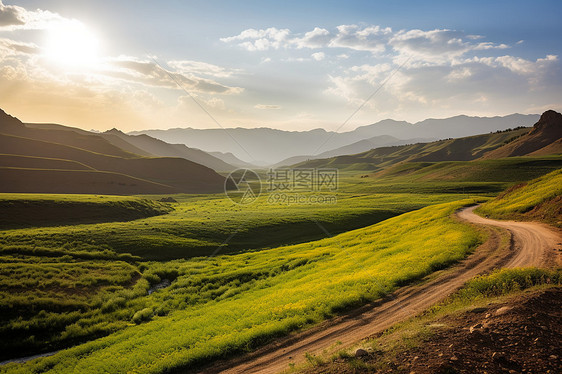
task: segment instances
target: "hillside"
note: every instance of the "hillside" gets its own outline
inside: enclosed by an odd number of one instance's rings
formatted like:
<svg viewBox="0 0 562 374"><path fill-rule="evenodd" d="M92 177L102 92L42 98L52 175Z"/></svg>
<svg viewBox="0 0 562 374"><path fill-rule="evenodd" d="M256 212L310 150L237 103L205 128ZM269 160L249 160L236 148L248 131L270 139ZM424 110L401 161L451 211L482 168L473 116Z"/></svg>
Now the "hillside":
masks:
<svg viewBox="0 0 562 374"><path fill-rule="evenodd" d="M519 184L511 188L498 196L494 199L482 205L478 210L479 213L500 219L535 220L540 220L562 228L562 168L541 177L528 182Z"/></svg>
<svg viewBox="0 0 562 374"><path fill-rule="evenodd" d="M451 219L450 214L470 201L462 201L428 207L367 227L318 241L229 256L218 256L206 261L202 259L169 263L144 263L142 277L135 286L112 295L108 293L98 305L89 300L84 301L79 293L69 294L69 303L93 305L76 313L78 323L86 327L73 331L74 337L94 331L107 331L112 323L115 332L99 339L86 335L91 341L57 353L52 356L21 365L7 364L7 372L33 372L48 367L57 372L97 373L101 371L120 372L181 372L216 359L257 347L272 339L320 322L343 311L381 297L396 288L463 258L479 243L480 236L476 230ZM30 300L6 295L11 289L15 293L18 286L16 280L5 277L2 290L12 303L3 310L3 317L19 339L22 350L35 343L22 340L33 327L31 323L8 320L28 308ZM46 289L43 295L27 280L22 287L39 302L45 303L45 293L54 299L56 290ZM156 283L163 278L173 279L173 286L148 295L149 281ZM69 339L63 322L53 328L53 341ZM19 270L17 280L33 274L36 268L15 264L13 268ZM60 321L67 316L60 312L52 312L53 307L41 304L42 308L48 309L53 320ZM15 350L14 344L6 345L3 352ZM123 277L120 285L126 285L132 276ZM136 269L131 266L124 267L130 275ZM53 306L62 307L62 300L58 299ZM248 313L248 305L260 306Z"/></svg>
<svg viewBox="0 0 562 374"><path fill-rule="evenodd" d="M220 158L195 148L189 148L182 144L170 144L147 135L128 135L115 128L102 133L94 133L77 128L54 124L28 123L24 127L35 130L40 135L54 132L65 135L65 138L59 136L56 142L107 154L115 154L106 152L105 149L93 148L87 143L94 139L98 142L103 141L120 150L117 155L122 155L123 151L139 156L152 157L179 157L208 167L217 171L230 171L236 168ZM81 144L64 139L69 139L84 138L88 141ZM41 139L50 140L44 136L33 136L34 139ZM20 131L13 132L14 135L26 135Z"/></svg>
<svg viewBox="0 0 562 374"><path fill-rule="evenodd" d="M73 193L128 194L167 193L201 193L218 192L223 190L224 178L209 168L181 158L149 157L141 157L119 148L97 135L89 135L69 130L28 128L17 119L1 112L0 117L0 176L2 180L0 192Z"/></svg>
<svg viewBox="0 0 562 374"><path fill-rule="evenodd" d="M426 374L445 373L558 373L562 363L559 354L561 348L560 339L561 327L559 321L562 316L561 272L532 268L513 270L504 270L473 279L446 301L417 316L357 344L355 349L342 350L330 357L312 357L308 365L292 372L303 374L351 374L366 373L395 374L420 373Z"/></svg>
<svg viewBox="0 0 562 374"><path fill-rule="evenodd" d="M496 158L527 155L541 155L558 153L562 153L562 114L556 112L552 110L548 110L542 114L539 120L534 126L532 130L527 134L495 150L490 152L483 157L487 158Z"/></svg>
<svg viewBox="0 0 562 374"><path fill-rule="evenodd" d="M529 132L529 128L520 128L518 129L461 138L444 140L428 143L421 143L408 145L378 148L365 152L353 155L347 155L325 159L313 160L297 164L294 167L335 167L341 169L376 171L402 162L426 162L449 161L468 161L478 159L491 150L498 148L510 141Z"/></svg>
<svg viewBox="0 0 562 374"><path fill-rule="evenodd" d="M223 153L225 152L220 152L216 151L218 152L209 152L207 153L223 161L228 164L235 166L239 168L255 168L256 166L247 162L242 161L231 153L229 152Z"/></svg>
<svg viewBox="0 0 562 374"><path fill-rule="evenodd" d="M27 227L50 226L55 226L73 224L87 224L91 223L125 221L165 214L174 209L166 204L146 199L140 199L132 197L127 197L80 195L67 196L61 195L42 195L0 194L0 209L3 213L0 217L0 229L10 229Z"/></svg>
<svg viewBox="0 0 562 374"><path fill-rule="evenodd" d="M127 158L138 157L138 155L132 153L124 150L110 143L96 134L90 133L83 130L75 131L70 131L59 125L42 125L28 126L24 124L18 119L7 114L0 108L0 133L53 143L61 144L107 155Z"/></svg>
<svg viewBox="0 0 562 374"><path fill-rule="evenodd" d="M118 146L122 142L127 144L135 149L141 150L142 154L163 157L179 157L205 166L217 171L233 171L235 167L210 154L195 148L190 148L183 144L170 144L163 141L144 134L138 135L128 135L116 129L111 129L100 135L113 144ZM122 148L127 146L125 144Z"/></svg>
<svg viewBox="0 0 562 374"><path fill-rule="evenodd" d="M419 138L402 140L388 135L381 135L366 139L341 147L329 151L323 152L315 156L311 155L294 156L284 160L272 166L277 167L292 165L298 163L315 159L320 159L345 155L350 155L368 151L374 149L381 147L395 146L400 145L413 144L430 141L435 139L425 139Z"/></svg>

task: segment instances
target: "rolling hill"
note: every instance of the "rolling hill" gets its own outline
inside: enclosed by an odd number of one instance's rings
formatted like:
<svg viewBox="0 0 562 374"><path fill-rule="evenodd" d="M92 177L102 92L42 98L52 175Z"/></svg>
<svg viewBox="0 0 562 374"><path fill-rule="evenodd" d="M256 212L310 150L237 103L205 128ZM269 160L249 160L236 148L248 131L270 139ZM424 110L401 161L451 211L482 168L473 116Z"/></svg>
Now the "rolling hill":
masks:
<svg viewBox="0 0 562 374"><path fill-rule="evenodd" d="M210 193L223 191L224 185L224 178L208 167L181 158L161 157L141 157L116 146L100 136L85 132L64 130L59 128L40 128L28 127L16 118L0 111L0 192L69 193L124 194L172 193Z"/></svg>
<svg viewBox="0 0 562 374"><path fill-rule="evenodd" d="M163 141L144 134L136 135L128 135L114 128L101 134L100 135L111 143L118 146L123 143L125 143L131 146L131 150L138 149L145 155L149 156L172 157L179 157L208 167L216 171L233 171L236 167L206 152L194 148L190 148L183 144L170 144ZM124 144L120 147L124 148L128 146Z"/></svg>
<svg viewBox="0 0 562 374"><path fill-rule="evenodd" d="M35 135L32 138L43 140L52 140L56 142L108 154L123 155L123 151L139 156L152 157L179 157L208 167L216 171L230 171L237 168L220 158L195 148L189 148L183 144L170 144L147 135L128 135L115 128L102 133L95 133L77 128L55 124L31 123L26 123L27 132L15 131L15 135L27 136L32 130ZM94 140L98 143L104 143L108 149L110 145L117 148L119 152L107 152L107 149L98 148L92 148L91 144ZM45 135L54 132L64 135L54 139ZM76 138L86 139L86 141L81 143L76 142ZM69 141L69 139L74 139L74 141ZM80 137L76 136L77 133Z"/></svg>
<svg viewBox="0 0 562 374"><path fill-rule="evenodd" d="M312 160L294 165L296 167L317 167L333 167L341 169L375 171L403 162L428 162L451 161L468 161L478 159L489 151L500 147L513 139L529 132L529 128L519 128L519 129L455 139L450 139L427 143L421 143L408 145L377 148L369 151L353 155L346 155L325 159Z"/></svg>
<svg viewBox="0 0 562 374"><path fill-rule="evenodd" d="M388 135L380 135L353 143L342 147L327 151L315 156L310 155L302 156L295 156L284 160L272 166L273 167L279 167L291 165L302 162L311 160L355 154L386 146L394 146L398 145L415 144L430 141L434 139L426 139L418 138L402 140Z"/></svg>

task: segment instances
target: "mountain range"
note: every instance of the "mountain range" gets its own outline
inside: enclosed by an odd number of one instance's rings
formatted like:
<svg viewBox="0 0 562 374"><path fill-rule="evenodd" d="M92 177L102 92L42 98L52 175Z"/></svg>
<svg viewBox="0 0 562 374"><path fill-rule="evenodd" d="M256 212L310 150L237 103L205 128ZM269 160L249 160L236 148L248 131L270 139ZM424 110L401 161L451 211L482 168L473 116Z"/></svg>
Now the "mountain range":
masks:
<svg viewBox="0 0 562 374"><path fill-rule="evenodd" d="M512 114L504 117L471 117L462 115L443 119L429 119L415 123L388 119L347 132L337 132L320 129L305 131L289 131L267 128L242 128L208 129L178 128L163 130L146 130L129 132L130 136L144 134L171 143L179 143L208 152L230 153L242 161L256 165L266 166L292 163L312 158L325 157L362 152L370 149L393 144L383 137L389 136L398 139L399 144L405 144L442 139L463 137L523 126L528 126L539 120L539 115ZM343 147L347 147L353 144L357 144L339 154L323 154ZM285 160L297 156L301 159ZM374 144L365 143L369 140Z"/></svg>
<svg viewBox="0 0 562 374"><path fill-rule="evenodd" d="M480 159L493 159L516 156L528 156L557 154L562 153L562 114L549 110L542 114L533 127L523 127L484 134L452 139L448 139L427 143L421 143L408 145L376 148L366 152L323 159L309 160L291 166L299 168L333 168L353 170L378 171L394 165L408 163L418 163L423 166L430 163L446 161L470 161Z"/></svg>
<svg viewBox="0 0 562 374"><path fill-rule="evenodd" d="M116 129L100 133L54 124L26 124L0 110L0 192L130 194L212 193L224 191L225 179L218 171L226 173L238 167L253 167L227 150L209 153L180 143L169 143L146 134L126 134ZM482 160L516 156L562 154L562 114L547 110L532 127L521 127L490 132L492 128L520 125L536 116L515 115L504 117L485 118L461 116L442 120L428 120L414 125L390 120L359 128L349 133L331 133L321 130L294 132L270 129L235 129L237 134L245 134L244 142L254 150L269 151L278 155L285 153L293 156L280 162L279 166L291 165L301 168L321 168L325 167L372 172L399 173L410 172L436 162ZM481 131L485 127L484 134L428 142L426 137L401 139L393 135L371 135L381 131L388 131L397 135L409 128L408 135L428 135L431 128L441 134ZM320 153L308 152L315 147L315 143L306 144L322 134L329 135L331 144L342 143L361 136L366 138ZM224 130L194 130L209 143L214 139L208 135L216 135L215 144L220 144L229 133ZM303 148L309 156L302 156L292 153ZM192 129L176 130L190 133Z"/></svg>

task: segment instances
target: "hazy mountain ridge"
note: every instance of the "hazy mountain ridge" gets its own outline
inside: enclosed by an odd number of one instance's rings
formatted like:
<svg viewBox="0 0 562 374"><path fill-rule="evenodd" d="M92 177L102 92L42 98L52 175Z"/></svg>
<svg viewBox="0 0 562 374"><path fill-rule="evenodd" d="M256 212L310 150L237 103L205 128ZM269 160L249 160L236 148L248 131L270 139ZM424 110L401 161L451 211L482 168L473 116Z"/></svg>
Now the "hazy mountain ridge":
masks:
<svg viewBox="0 0 562 374"><path fill-rule="evenodd" d="M516 129L466 137L442 140L429 143L422 143L410 145L378 148L365 152L353 155L347 155L324 159L313 160L296 164L294 167L335 167L345 169L351 169L377 171L396 164L410 162L415 163L449 161L469 161L479 159L492 159L513 156L538 155L554 154L562 152L559 146L562 135L562 115L553 111L547 111L540 118L533 127L525 127Z"/></svg>
<svg viewBox="0 0 562 374"><path fill-rule="evenodd" d="M306 161L325 158L347 155L351 155L364 152L373 149L388 146L394 146L420 143L425 142L429 142L436 139L419 138L400 140L400 139L387 135L377 136L356 142L349 145L334 149L334 150L327 151L315 156L310 155L304 156L298 156L290 157L272 166L277 167L287 166Z"/></svg>
<svg viewBox="0 0 562 374"><path fill-rule="evenodd" d="M413 138L434 139L457 138L530 125L539 119L539 115L512 114L504 117L471 117L463 115L442 119L429 119L412 124L404 121L386 120L345 132L336 132L317 129L306 131L289 131L267 128L256 128L252 129L240 128L214 129L176 128L166 130L151 130L135 131L128 133L133 135L146 134L170 143L183 143L189 147L198 148L207 152L216 152L231 153L238 158L248 163L267 165L277 164L295 156L308 157L319 157L320 154L379 136L389 136L406 141Z"/></svg>

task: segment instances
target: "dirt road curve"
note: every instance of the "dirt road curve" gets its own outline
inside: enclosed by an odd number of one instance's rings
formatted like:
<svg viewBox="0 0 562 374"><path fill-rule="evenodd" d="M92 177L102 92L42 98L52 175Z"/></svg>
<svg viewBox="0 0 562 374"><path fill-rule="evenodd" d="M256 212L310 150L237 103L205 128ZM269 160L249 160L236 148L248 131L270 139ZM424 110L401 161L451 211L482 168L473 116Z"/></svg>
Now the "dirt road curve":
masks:
<svg viewBox="0 0 562 374"><path fill-rule="evenodd" d="M552 250L560 245L561 239L560 232L544 224L533 222L499 221L488 219L477 215L473 212L476 206L459 211L457 215L463 220L471 222L480 225L487 225L494 226L506 229L511 233L513 241L512 245L514 254L509 262L504 266L509 268L527 266L541 266L551 264L558 261L557 251Z"/></svg>
<svg viewBox="0 0 562 374"><path fill-rule="evenodd" d="M489 239L465 260L454 267L434 274L418 284L402 288L384 300L369 304L349 314L325 322L309 330L279 340L256 351L238 358L218 363L202 371L202 373L278 373L289 368L292 363L298 365L304 362L306 353L316 355L338 351L387 328L396 323L420 312L442 299L460 287L470 278L498 267L549 266L560 262L558 257L562 237L556 229L535 222L523 222L497 221L483 218L473 213L474 207L462 209L457 214L458 219L478 225L483 225L490 234ZM504 228L510 233L508 237Z"/></svg>

